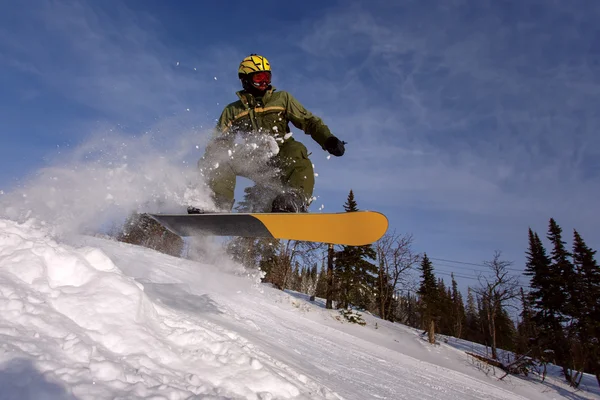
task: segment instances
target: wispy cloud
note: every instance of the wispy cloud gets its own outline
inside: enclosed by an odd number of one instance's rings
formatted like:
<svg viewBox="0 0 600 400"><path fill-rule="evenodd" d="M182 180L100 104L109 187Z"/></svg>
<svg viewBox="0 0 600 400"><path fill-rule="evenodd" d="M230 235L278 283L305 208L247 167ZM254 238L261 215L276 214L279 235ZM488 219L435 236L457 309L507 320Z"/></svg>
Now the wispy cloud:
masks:
<svg viewBox="0 0 600 400"><path fill-rule="evenodd" d="M194 107L200 97L216 96L221 89L214 79L223 69L219 65L218 55L227 58L226 48L212 54L217 57L204 58L186 52L175 43L166 43L160 33L165 28L148 13L134 12L123 5L108 7L99 3L70 1L40 1L26 13L27 24L17 23L0 28L0 47L6 50L2 61L27 72L35 73L41 84L80 104L85 105L112 118L125 117L129 120L144 119L151 115L162 117L182 112L191 107L197 115L202 112Z"/></svg>
<svg viewBox="0 0 600 400"><path fill-rule="evenodd" d="M306 58L312 63L304 79L310 81L314 99L322 108L327 101L336 105L328 111L330 123L340 136L348 139L348 162L340 169L323 174L330 184L342 182L341 188L353 183L370 193L369 201L405 205L427 205L433 209L507 216L509 223L528 224L553 216L586 230L600 241L596 200L600 194L600 176L592 161L600 155L600 116L596 110L600 108L600 50L596 45L594 23L600 15L600 6L587 1L585 9L573 10L571 6L560 2L465 2L448 3L443 7L409 2L402 6L377 2L368 7L355 4L332 11L313 23L300 42ZM522 220L530 214L531 221Z"/></svg>

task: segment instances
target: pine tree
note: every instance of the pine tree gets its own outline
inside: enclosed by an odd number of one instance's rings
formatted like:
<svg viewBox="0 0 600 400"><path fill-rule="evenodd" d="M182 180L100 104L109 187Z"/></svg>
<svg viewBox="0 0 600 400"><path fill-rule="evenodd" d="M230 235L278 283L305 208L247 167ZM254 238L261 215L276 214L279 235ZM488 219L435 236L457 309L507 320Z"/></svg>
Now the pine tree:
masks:
<svg viewBox="0 0 600 400"><path fill-rule="evenodd" d="M496 331L496 344L498 348L509 351L515 351L515 344L516 330L514 322L511 318L505 306L504 305L499 308L498 313L496 317L495 327Z"/></svg>
<svg viewBox="0 0 600 400"><path fill-rule="evenodd" d="M260 252L258 264L260 269L266 273L263 281L272 284L280 290L284 290L294 284L294 267L293 263L297 242L293 241L275 241L272 245L267 247L264 252Z"/></svg>
<svg viewBox="0 0 600 400"><path fill-rule="evenodd" d="M458 289L458 285L454 277L454 273L451 274L452 284L452 292L451 296L452 308L452 335L457 338L461 338L463 333L463 328L466 323L466 317L464 304L463 299L461 293Z"/></svg>
<svg viewBox="0 0 600 400"><path fill-rule="evenodd" d="M538 309L542 309L545 305L550 303L550 293L547 292L549 288L556 286L550 273L550 260L547 255L539 236L529 228L529 248L527 252L527 257L526 268L524 274L531 277L530 282L530 286L533 290L529 293L534 308Z"/></svg>
<svg viewBox="0 0 600 400"><path fill-rule="evenodd" d="M554 219L550 219L549 228L547 237L552 244L553 248L551 254L551 269L556 277L559 292L555 294L557 305L557 309L560 314L560 321L565 323L567 327L561 326L564 332L555 350L558 365L562 366L565 377L569 383L574 384L572 373L573 373L572 355L570 351L570 342L569 338L571 331L572 317L575 312L574 309L577 305L573 303L571 296L574 291L574 286L575 280L573 263L568 258L572 256L566 249L566 244L562 239L562 230Z"/></svg>
<svg viewBox="0 0 600 400"><path fill-rule="evenodd" d="M483 341L480 329L481 323L480 323L478 307L476 301L472 288L469 287L467 293L466 321L466 328L465 339L471 341L479 343L483 343Z"/></svg>
<svg viewBox="0 0 600 400"><path fill-rule="evenodd" d="M333 304L334 298L336 295L336 286L339 286L339 278L337 283L334 278L335 270L335 265L334 261L335 257L335 249L333 244L329 244L327 251L327 259L326 282L326 309L333 309Z"/></svg>
<svg viewBox="0 0 600 400"><path fill-rule="evenodd" d="M362 246L343 246L343 249L336 254L335 271L335 275L338 279L340 286L339 300L338 307L347 309L350 303L360 308L366 309L374 293L376 283L377 267L370 260L375 260L376 253L371 244ZM346 212L354 212L359 210L351 189L344 207Z"/></svg>
<svg viewBox="0 0 600 400"><path fill-rule="evenodd" d="M550 219L549 231L547 236L548 240L552 243L553 247L551 254L551 268L557 276L559 286L563 289L556 300L560 302L562 306L558 308L562 315L565 320L572 315L573 307L570 296L573 292L574 274L574 268L572 263L568 258L572 256L566 249L566 244L562 239L562 230L554 219Z"/></svg>
<svg viewBox="0 0 600 400"><path fill-rule="evenodd" d="M318 276L316 288L315 292L315 296L319 298L326 298L327 294L327 272L326 267L327 266L323 265L320 270Z"/></svg>
<svg viewBox="0 0 600 400"><path fill-rule="evenodd" d="M521 319L517 327L517 331L516 350L518 354L523 355L530 353L530 352L539 354L539 350L537 351L533 350L532 348L536 334L535 327L532 318L533 313L531 308L530 297L525 294L523 288L520 289L521 310L520 317Z"/></svg>
<svg viewBox="0 0 600 400"><path fill-rule="evenodd" d="M595 374L600 385L600 277L600 269L595 258L595 251L588 247L578 232L575 229L573 244L573 261L576 277L574 281L572 297L574 316L576 320L575 328L579 344L578 360L585 369Z"/></svg>
<svg viewBox="0 0 600 400"><path fill-rule="evenodd" d="M437 308L436 328L439 333L445 335L452 335L452 328L454 320L453 317L453 308L450 289L446 287L443 279L439 278L437 282L438 297Z"/></svg>
<svg viewBox="0 0 600 400"><path fill-rule="evenodd" d="M316 293L319 276L318 278L318 270L316 262L310 269L307 269L307 281L308 279L307 289L306 293L310 296L310 300L313 301L316 296Z"/></svg>
<svg viewBox="0 0 600 400"><path fill-rule="evenodd" d="M226 245L227 252L232 259L250 269L256 269L260 268L268 274L272 267L269 263L269 260L272 260L280 245L280 240L268 238L234 237L229 240Z"/></svg>
<svg viewBox="0 0 600 400"><path fill-rule="evenodd" d="M561 262L564 254L561 250L560 228L551 220L549 232L549 236L554 243L553 260L548 257L545 249L538 235L529 228L529 248L527 254L527 259L525 275L531 276L530 287L530 298L533 309L532 321L535 325L536 335L533 348L535 357L543 363L552 362L563 367L563 372L566 378L570 377L567 366L567 357L565 353L567 346L563 325L564 317L562 312L565 308L566 296L564 292L565 284L560 267L557 261Z"/></svg>
<svg viewBox="0 0 600 400"><path fill-rule="evenodd" d="M430 343L435 343L435 320L438 315L439 293L433 271L433 265L425 253L420 264L421 274L421 281L418 293L420 297L422 318L423 327L427 330Z"/></svg>
<svg viewBox="0 0 600 400"><path fill-rule="evenodd" d="M415 328L419 328L422 324L420 319L419 310L419 304L417 300L416 296L412 295L409 290L406 295L400 298L398 302L399 304L396 311L396 319L401 322L405 323L407 325Z"/></svg>

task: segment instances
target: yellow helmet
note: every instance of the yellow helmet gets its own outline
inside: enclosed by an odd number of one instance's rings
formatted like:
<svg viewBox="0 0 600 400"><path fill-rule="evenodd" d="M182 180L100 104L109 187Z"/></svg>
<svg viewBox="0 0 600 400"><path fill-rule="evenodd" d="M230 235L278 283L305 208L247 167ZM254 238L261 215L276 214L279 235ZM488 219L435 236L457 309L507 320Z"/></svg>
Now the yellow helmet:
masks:
<svg viewBox="0 0 600 400"><path fill-rule="evenodd" d="M243 75L254 73L254 72L267 71L271 72L270 64L266 58L262 56L255 54L251 54L251 55L243 59L239 66L238 71L238 75L241 77Z"/></svg>

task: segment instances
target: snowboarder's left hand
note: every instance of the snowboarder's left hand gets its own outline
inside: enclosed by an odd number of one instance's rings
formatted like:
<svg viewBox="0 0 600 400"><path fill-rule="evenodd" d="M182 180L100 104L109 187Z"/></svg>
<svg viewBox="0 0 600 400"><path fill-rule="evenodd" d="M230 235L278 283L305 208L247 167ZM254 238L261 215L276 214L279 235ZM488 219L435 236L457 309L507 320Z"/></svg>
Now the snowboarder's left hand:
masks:
<svg viewBox="0 0 600 400"><path fill-rule="evenodd" d="M345 142L341 141L336 137L334 136L330 136L332 137L327 138L324 144L325 149L331 154L335 156L342 156L345 152Z"/></svg>

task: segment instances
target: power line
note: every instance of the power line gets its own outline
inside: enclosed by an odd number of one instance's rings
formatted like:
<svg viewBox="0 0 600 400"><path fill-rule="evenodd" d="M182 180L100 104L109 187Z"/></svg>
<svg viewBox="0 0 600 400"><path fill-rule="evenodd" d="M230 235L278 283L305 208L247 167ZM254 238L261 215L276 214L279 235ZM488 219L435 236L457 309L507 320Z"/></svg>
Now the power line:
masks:
<svg viewBox="0 0 600 400"><path fill-rule="evenodd" d="M447 271L442 271L434 270L433 272L435 276L437 274L449 276L454 275L452 276L460 278L464 279L477 280L477 278L469 276L466 276Z"/></svg>
<svg viewBox="0 0 600 400"><path fill-rule="evenodd" d="M463 265L475 266L479 267L488 268L490 267L484 264L478 264L469 262L453 260L441 258L427 257L431 260L437 261L448 262ZM507 266L506 270L523 273L525 271L523 270L512 268L508 268ZM458 268L464 268L466 267L453 266L451 267Z"/></svg>
<svg viewBox="0 0 600 400"><path fill-rule="evenodd" d="M453 265L435 263L437 264L433 264L435 270L437 270L437 267L447 268L454 269L459 269L458 273L467 273L467 270L474 275L477 276L488 274L492 272L490 269L484 270L474 269ZM513 269L505 268L511 271L520 272L520 274L515 276L520 278L525 276L523 271ZM462 269L462 271L459 270Z"/></svg>
<svg viewBox="0 0 600 400"><path fill-rule="evenodd" d="M458 277L458 278L471 280L478 281L478 279L474 277L461 275L453 273L454 272L442 271L434 270L434 275L439 275L450 276L454 275L454 277ZM525 285L519 284L515 286L526 289L530 289L531 287L527 285Z"/></svg>
<svg viewBox="0 0 600 400"><path fill-rule="evenodd" d="M452 273L456 277L464 279L474 280L478 281L480 276L487 272L491 272L488 266L464 261L452 260L445 258L427 257L431 260L438 261L442 261L445 263L454 263L460 265L454 265L435 263L434 265L434 273L439 273L442 275L451 276ZM514 277L518 280L528 277L523 274L526 271L507 267L504 269L511 271L520 273ZM449 268L452 271L439 270L437 267ZM486 269L470 268L468 267L473 266ZM529 286L519 285L524 288L529 288ZM471 271L472 275L467 273L467 271Z"/></svg>
<svg viewBox="0 0 600 400"><path fill-rule="evenodd" d="M486 275L478 274L467 274L466 276L464 271L446 270L434 268L434 273L441 272L443 272L449 274L454 274L454 276L471 279L477 280L481 277L486 277ZM523 275L517 275L519 276L512 276L518 280L529 278L527 276ZM454 268L454 266L448 265L442 265L442 267L450 268ZM488 271L475 271L478 272L490 272Z"/></svg>
<svg viewBox="0 0 600 400"><path fill-rule="evenodd" d="M446 262L456 263L461 264L477 266L485 267L485 265L481 264L472 263L468 262L458 261L446 259L438 258L428 257L429 259L434 260Z"/></svg>
<svg viewBox="0 0 600 400"><path fill-rule="evenodd" d="M434 269L438 267L445 267L455 269L462 269L465 271L478 272L480 273L485 272L489 272L489 270L476 269L474 268L460 266L445 264L435 263L434 265L433 263Z"/></svg>

